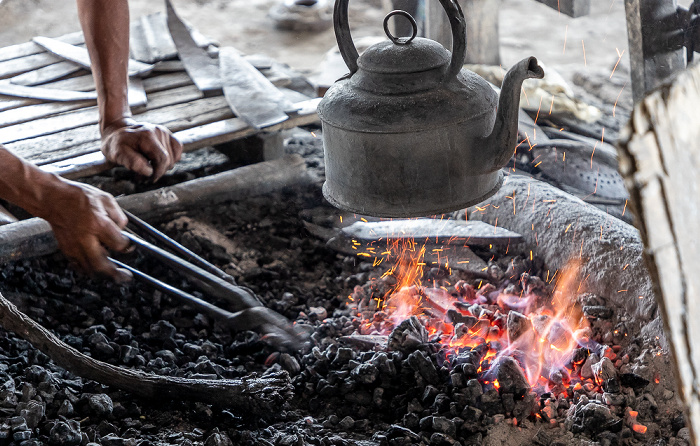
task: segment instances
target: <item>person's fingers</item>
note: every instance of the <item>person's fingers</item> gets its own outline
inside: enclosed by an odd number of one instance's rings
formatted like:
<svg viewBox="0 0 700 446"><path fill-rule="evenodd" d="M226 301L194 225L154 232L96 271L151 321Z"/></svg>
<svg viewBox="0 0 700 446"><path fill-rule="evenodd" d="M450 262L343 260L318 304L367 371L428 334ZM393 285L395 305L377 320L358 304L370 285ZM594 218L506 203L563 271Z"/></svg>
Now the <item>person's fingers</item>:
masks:
<svg viewBox="0 0 700 446"><path fill-rule="evenodd" d="M108 215L112 221L114 221L119 228L122 229L126 227L128 223L128 218L114 198L106 195L104 199L104 207Z"/></svg>
<svg viewBox="0 0 700 446"><path fill-rule="evenodd" d="M139 141L139 151L145 155L150 160L153 171L151 178L156 182L171 166L171 156L164 146L155 136L151 131L142 135Z"/></svg>
<svg viewBox="0 0 700 446"><path fill-rule="evenodd" d="M121 230L112 220L107 220L101 224L101 231L98 237L99 242L106 247L115 251L122 252L129 248L130 242L128 238L122 234Z"/></svg>
<svg viewBox="0 0 700 446"><path fill-rule="evenodd" d="M87 271L111 278L118 281L125 278L123 273L119 271L115 264L108 259L106 250L94 236L89 239L84 241L83 247L84 253L84 261L88 263Z"/></svg>
<svg viewBox="0 0 700 446"><path fill-rule="evenodd" d="M182 153L184 148L181 142L176 138L168 131L167 137L169 142L168 146L170 147L170 151L172 155L173 165L181 160Z"/></svg>
<svg viewBox="0 0 700 446"><path fill-rule="evenodd" d="M139 174L150 178L154 174L154 169L147 157L131 148L129 145L122 143L115 147L110 144L107 148L105 152L106 157L111 161L124 166L129 169Z"/></svg>

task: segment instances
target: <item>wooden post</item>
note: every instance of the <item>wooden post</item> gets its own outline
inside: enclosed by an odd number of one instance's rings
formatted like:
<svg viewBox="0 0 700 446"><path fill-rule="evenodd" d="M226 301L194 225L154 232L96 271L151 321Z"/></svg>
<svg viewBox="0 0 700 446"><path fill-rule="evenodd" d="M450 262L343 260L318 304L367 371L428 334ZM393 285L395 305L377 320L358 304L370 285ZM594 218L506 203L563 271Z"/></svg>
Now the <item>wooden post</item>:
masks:
<svg viewBox="0 0 700 446"><path fill-rule="evenodd" d="M545 4L551 8L556 9L560 12L574 18L584 16L589 14L591 4L590 0L536 0L537 2Z"/></svg>
<svg viewBox="0 0 700 446"><path fill-rule="evenodd" d="M700 298L700 245L697 240L700 229L700 175L700 157L700 116L697 112L700 102L700 66L696 65L676 76L672 83L665 84L637 103L629 123L620 140L620 169L631 195L631 200L638 217L636 221L646 246L645 252L664 322L667 340L673 354L680 388L679 394L684 404L692 436L697 440L700 429Z"/></svg>
<svg viewBox="0 0 700 446"><path fill-rule="evenodd" d="M677 5L675 0L625 0L633 94L635 101L639 101L649 92L658 86L669 76L675 72L685 68L685 61L682 47L677 43L672 43L673 34L678 34L678 26L676 11Z"/></svg>
<svg viewBox="0 0 700 446"><path fill-rule="evenodd" d="M502 0L457 0L464 12L467 24L467 46L465 63L476 64L500 65L498 16ZM425 4L425 36L441 43L450 50L452 44L451 29L445 12L440 3L434 0L427 0Z"/></svg>

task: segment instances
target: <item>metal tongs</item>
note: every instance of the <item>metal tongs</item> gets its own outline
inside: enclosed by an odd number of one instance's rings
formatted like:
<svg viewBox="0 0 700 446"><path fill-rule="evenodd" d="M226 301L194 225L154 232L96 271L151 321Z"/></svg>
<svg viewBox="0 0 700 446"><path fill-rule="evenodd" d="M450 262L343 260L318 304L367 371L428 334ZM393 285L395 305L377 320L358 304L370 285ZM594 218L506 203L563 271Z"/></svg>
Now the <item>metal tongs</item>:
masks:
<svg viewBox="0 0 700 446"><path fill-rule="evenodd" d="M204 293L227 302L232 311L228 311L153 277L118 260L109 258L115 265L132 273L134 277L169 295L190 305L234 330L248 330L257 329L265 334L265 340L277 347L296 349L303 344L304 338L288 319L263 305L251 290L237 285L234 278L150 225L127 211L123 211L128 217L131 226L168 250L159 247L139 237L134 230L128 227L122 232L132 243L135 248L186 276Z"/></svg>

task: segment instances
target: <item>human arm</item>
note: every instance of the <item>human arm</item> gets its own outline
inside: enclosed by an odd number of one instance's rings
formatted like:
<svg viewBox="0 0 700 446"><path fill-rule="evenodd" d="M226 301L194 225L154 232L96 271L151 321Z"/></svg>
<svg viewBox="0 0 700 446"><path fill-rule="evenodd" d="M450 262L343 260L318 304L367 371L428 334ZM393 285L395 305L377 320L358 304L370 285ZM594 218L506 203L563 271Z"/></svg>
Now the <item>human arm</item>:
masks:
<svg viewBox="0 0 700 446"><path fill-rule="evenodd" d="M43 218L50 223L59 247L68 257L76 262L87 272L94 272L109 276L119 281L125 280L129 277L125 272L117 269L108 259L105 247L118 251L123 251L129 246L129 240L120 233L127 223L127 219L112 196L91 186L63 179L55 175L43 171L32 164L21 159L0 145L0 198L19 206L34 216Z"/></svg>
<svg viewBox="0 0 700 446"><path fill-rule="evenodd" d="M129 18L128 0L77 0L79 18L84 32L86 45L90 54L92 70L97 92L100 117L100 129L102 137L102 152L109 161L123 165L138 173L156 180L179 161L182 151L182 145L165 127L134 122L128 103Z"/></svg>

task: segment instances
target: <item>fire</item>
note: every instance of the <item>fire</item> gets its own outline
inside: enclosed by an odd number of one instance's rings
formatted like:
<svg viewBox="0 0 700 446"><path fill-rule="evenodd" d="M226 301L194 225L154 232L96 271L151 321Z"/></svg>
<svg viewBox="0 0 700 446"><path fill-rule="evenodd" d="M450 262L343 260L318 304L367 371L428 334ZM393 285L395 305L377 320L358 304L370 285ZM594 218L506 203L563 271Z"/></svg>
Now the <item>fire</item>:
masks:
<svg viewBox="0 0 700 446"><path fill-rule="evenodd" d="M361 313L368 323L361 325L361 334L387 335L404 320L414 316L422 322L432 340L443 345L448 363L462 352L477 351L480 362L477 366L483 382L490 381L498 388L499 384L490 366L506 355L512 357L519 363L530 386L542 392L565 393L567 387L572 386L574 391L593 384L590 380L583 381L579 375L583 360L574 360L574 353L581 349L597 349L597 344L590 339L590 328L574 298L583 292L579 260L572 260L567 267L557 271L547 283L526 273L519 278L506 279L506 288L498 289L486 281L475 287L461 280L449 288L433 279L429 285L423 283L426 267L426 246L411 240L394 240L387 234L387 246L383 253L388 258L396 258L394 265L383 274L382 279L390 278L396 282L380 296L375 296L377 313L369 313L369 303L363 307L357 295L351 304L363 309ZM449 264L448 248L441 250L441 264ZM550 284L554 285L554 291L548 294L544 289Z"/></svg>

